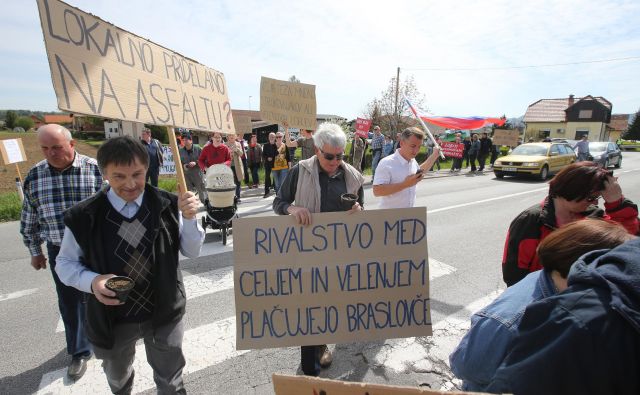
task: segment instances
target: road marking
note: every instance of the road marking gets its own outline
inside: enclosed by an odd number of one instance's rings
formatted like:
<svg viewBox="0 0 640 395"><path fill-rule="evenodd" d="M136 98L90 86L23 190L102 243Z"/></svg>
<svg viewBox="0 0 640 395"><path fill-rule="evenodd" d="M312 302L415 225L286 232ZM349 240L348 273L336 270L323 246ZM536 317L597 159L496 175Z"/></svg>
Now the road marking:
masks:
<svg viewBox="0 0 640 395"><path fill-rule="evenodd" d="M434 280L436 278L454 273L457 269L456 268L431 258L429 258L429 276L430 280Z"/></svg>
<svg viewBox="0 0 640 395"><path fill-rule="evenodd" d="M198 274L185 274L183 278L187 299L191 299L214 293L219 292L233 288L233 267L231 266L221 268L212 270ZM65 331L64 324L60 315L59 318L56 329L56 333L63 332Z"/></svg>
<svg viewBox="0 0 640 395"><path fill-rule="evenodd" d="M426 211L429 214L465 207L482 203L488 202L505 199L517 196L543 191L547 191L549 187L544 187L522 192L491 198L470 202L436 209Z"/></svg>
<svg viewBox="0 0 640 395"><path fill-rule="evenodd" d="M29 289L15 292L11 293L5 294L0 295L0 302L18 298L32 294L38 291L38 290L39 289L35 288L33 289Z"/></svg>
<svg viewBox="0 0 640 395"><path fill-rule="evenodd" d="M469 317L459 318L460 312L449 316L433 325L433 336L418 338L414 337L387 341L383 347L373 357L373 365L382 365L399 373L407 372L411 370L434 370L433 360L444 362L449 365L448 358L470 326ZM502 293L502 289L493 292L472 302L464 307L464 311L472 314L486 306Z"/></svg>
<svg viewBox="0 0 640 395"><path fill-rule="evenodd" d="M186 360L183 376L190 374L220 363L248 352L249 350L235 350L235 317L230 317L186 331L183 342L183 350ZM99 360L94 358L87 362L87 371L79 381L74 383L66 375L66 368L43 374L37 394L74 394L83 393L95 395L100 394L110 394L109 388ZM147 361L143 343L136 346L136 358L133 365L136 373L133 392L138 393L155 387L152 370Z"/></svg>

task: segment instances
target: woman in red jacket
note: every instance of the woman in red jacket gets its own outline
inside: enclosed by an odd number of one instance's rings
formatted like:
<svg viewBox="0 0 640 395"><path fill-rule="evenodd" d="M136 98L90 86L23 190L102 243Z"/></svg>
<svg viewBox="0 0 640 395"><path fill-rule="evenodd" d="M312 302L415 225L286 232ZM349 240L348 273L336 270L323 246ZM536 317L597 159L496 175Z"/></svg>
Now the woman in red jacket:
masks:
<svg viewBox="0 0 640 395"><path fill-rule="evenodd" d="M630 234L638 235L639 231L638 207L623 196L621 187L612 173L592 162L578 162L565 167L550 181L549 194L541 203L531 207L517 216L510 225L505 244L502 264L503 278L508 287L515 284L531 272L542 269L536 251L539 243L550 233L561 226L586 217L604 218L622 224ZM600 197L604 200L604 211L597 206Z"/></svg>

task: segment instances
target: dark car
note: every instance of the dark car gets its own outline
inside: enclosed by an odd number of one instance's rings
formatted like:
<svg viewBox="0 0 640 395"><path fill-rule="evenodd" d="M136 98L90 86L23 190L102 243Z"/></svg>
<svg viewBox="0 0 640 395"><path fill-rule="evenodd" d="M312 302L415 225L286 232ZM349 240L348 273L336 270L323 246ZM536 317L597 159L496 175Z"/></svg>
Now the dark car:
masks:
<svg viewBox="0 0 640 395"><path fill-rule="evenodd" d="M619 169L622 162L622 153L619 147L614 142L589 142L589 159L598 163L605 168L607 168L612 165Z"/></svg>

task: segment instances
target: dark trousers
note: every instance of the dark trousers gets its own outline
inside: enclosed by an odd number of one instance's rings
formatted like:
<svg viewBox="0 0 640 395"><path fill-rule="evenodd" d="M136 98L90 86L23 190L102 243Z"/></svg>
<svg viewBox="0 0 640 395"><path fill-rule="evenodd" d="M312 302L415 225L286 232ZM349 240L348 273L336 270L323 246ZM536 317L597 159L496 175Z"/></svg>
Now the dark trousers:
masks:
<svg viewBox="0 0 640 395"><path fill-rule="evenodd" d="M158 185L159 168L151 168L151 167L147 170L146 177L146 182L151 184L152 186L157 187Z"/></svg>
<svg viewBox="0 0 640 395"><path fill-rule="evenodd" d="M489 152L483 152L478 155L479 169L479 171L483 171L485 166L486 160L489 155Z"/></svg>
<svg viewBox="0 0 640 395"><path fill-rule="evenodd" d="M182 344L184 333L184 327L181 319L156 328L152 327L151 320L140 323L125 323L115 324L113 331L115 343L112 349L103 349L94 345L95 356L103 361L103 369L112 392L116 394L130 394L133 386L134 371L132 366L135 356L136 341L140 338L144 340L147 361L152 368L158 394L186 394L183 382L182 372L185 365L185 360L182 350Z"/></svg>
<svg viewBox="0 0 640 395"><path fill-rule="evenodd" d="M452 166L451 169L456 170L460 170L462 166L462 163L463 159L461 158L453 158L452 162Z"/></svg>
<svg viewBox="0 0 640 395"><path fill-rule="evenodd" d="M500 152L499 148L498 150L493 151L491 154L490 163L492 167L495 161L496 161L499 156Z"/></svg>
<svg viewBox="0 0 640 395"><path fill-rule="evenodd" d="M320 364L321 352L324 352L325 346L316 345L318 346L301 346L301 368L304 374L308 376L318 376L321 369Z"/></svg>
<svg viewBox="0 0 640 395"><path fill-rule="evenodd" d="M243 167L244 175L244 181L246 185L248 185L250 184L249 177L248 167L246 158L241 158L242 163Z"/></svg>
<svg viewBox="0 0 640 395"><path fill-rule="evenodd" d="M64 324L67 347L67 353L75 357L88 356L91 354L91 346L86 336L84 327L86 303L86 295L82 292L73 287L67 286L61 282L55 270L56 265L55 261L60 249L61 248L47 242L47 249L50 267L54 281L58 298L58 306Z"/></svg>
<svg viewBox="0 0 640 395"><path fill-rule="evenodd" d="M260 168L259 164L252 164L250 167L252 179L253 181L253 185L256 186L259 184L259 168Z"/></svg>
<svg viewBox="0 0 640 395"><path fill-rule="evenodd" d="M240 199L241 185L241 181L239 180L238 179L236 175L235 168L232 166L231 168L234 176L235 190L235 194L236 198Z"/></svg>
<svg viewBox="0 0 640 395"><path fill-rule="evenodd" d="M468 152L466 150L463 154L463 158L462 158L465 162L464 168L465 166L465 168L469 166L470 161L470 157Z"/></svg>
<svg viewBox="0 0 640 395"><path fill-rule="evenodd" d="M471 165L471 171L475 171L477 170L476 165L476 160L478 156L478 154L474 153L470 153L469 156L469 161Z"/></svg>
<svg viewBox="0 0 640 395"><path fill-rule="evenodd" d="M265 190L264 188L265 194L269 192L272 187L271 174L271 167L269 166L265 166Z"/></svg>

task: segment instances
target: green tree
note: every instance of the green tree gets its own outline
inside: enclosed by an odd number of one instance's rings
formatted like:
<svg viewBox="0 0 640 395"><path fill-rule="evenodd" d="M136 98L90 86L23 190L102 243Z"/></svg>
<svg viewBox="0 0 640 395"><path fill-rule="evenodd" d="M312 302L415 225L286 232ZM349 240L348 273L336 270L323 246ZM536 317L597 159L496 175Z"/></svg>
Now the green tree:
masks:
<svg viewBox="0 0 640 395"><path fill-rule="evenodd" d="M27 131L34 127L34 120L29 117L23 116L16 118L15 124L16 126L21 127L26 131Z"/></svg>
<svg viewBox="0 0 640 395"><path fill-rule="evenodd" d="M288 80L289 82L300 83L300 80L294 75L292 75Z"/></svg>
<svg viewBox="0 0 640 395"><path fill-rule="evenodd" d="M628 128L626 133L624 134L624 138L628 140L640 140L640 110L638 110L635 114L634 119L632 123Z"/></svg>
<svg viewBox="0 0 640 395"><path fill-rule="evenodd" d="M12 129L16 126L16 122L17 116L15 112L15 111L10 110L6 112L5 119L5 126L10 129Z"/></svg>
<svg viewBox="0 0 640 395"><path fill-rule="evenodd" d="M146 127L151 130L152 139L153 138L158 140L164 144L168 144L169 143L168 139L167 128L163 126L159 126L155 125L145 124L145 128Z"/></svg>

